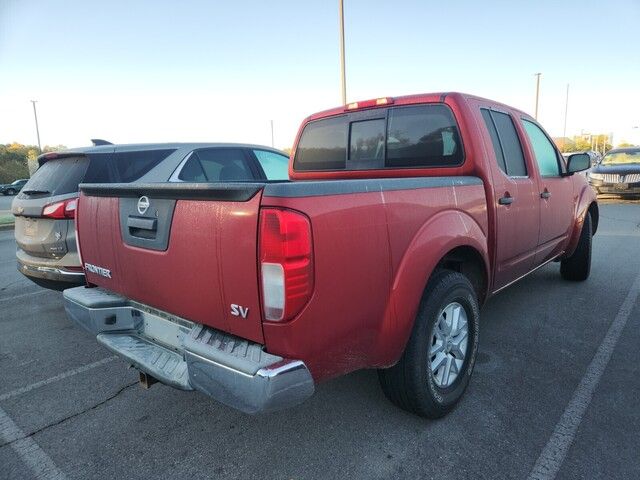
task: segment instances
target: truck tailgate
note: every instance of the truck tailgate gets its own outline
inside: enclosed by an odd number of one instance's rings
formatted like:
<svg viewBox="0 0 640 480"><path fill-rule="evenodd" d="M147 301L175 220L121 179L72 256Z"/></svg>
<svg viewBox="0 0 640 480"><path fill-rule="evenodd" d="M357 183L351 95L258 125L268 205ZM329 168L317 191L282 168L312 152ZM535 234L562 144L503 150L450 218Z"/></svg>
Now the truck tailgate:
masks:
<svg viewBox="0 0 640 480"><path fill-rule="evenodd" d="M160 183L148 184L82 185L77 217L78 232L82 259L86 271L87 281L159 310L263 344L257 268L257 233L262 184L250 183L204 184Z"/></svg>

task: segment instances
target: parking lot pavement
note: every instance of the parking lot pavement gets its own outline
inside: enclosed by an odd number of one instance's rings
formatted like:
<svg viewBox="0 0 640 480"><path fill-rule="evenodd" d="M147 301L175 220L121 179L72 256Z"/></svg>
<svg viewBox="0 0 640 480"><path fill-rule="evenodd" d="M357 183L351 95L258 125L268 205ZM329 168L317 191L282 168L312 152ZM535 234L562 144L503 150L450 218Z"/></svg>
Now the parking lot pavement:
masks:
<svg viewBox="0 0 640 480"><path fill-rule="evenodd" d="M313 398L295 409L262 416L249 416L220 405L200 394L180 392L159 384L146 391L134 384L138 376L65 317L60 293L43 291L15 271L13 232L0 232L0 478L218 478L222 479L427 478L526 478L541 463L540 478L554 478L556 465L558 478L640 478L640 394L640 304L634 290L640 283L640 204L602 204L599 231L595 237L591 279L581 284L561 281L558 264L550 264L489 301L483 309L478 363L465 398L454 412L440 421L427 421L395 409L383 396L374 371L357 372L319 386Z"/></svg>

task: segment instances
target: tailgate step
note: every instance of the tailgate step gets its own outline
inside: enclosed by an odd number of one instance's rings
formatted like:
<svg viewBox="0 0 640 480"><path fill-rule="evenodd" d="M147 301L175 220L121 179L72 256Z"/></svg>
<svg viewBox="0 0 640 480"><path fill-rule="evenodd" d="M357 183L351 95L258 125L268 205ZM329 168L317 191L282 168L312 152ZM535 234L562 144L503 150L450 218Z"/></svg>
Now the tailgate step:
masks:
<svg viewBox="0 0 640 480"><path fill-rule="evenodd" d="M187 364L182 355L159 345L152 343L137 335L124 333L120 334L110 333L106 334L102 333L97 336L97 341L113 352L123 357L132 363L134 367L156 378L162 382L182 390L194 390L189 381Z"/></svg>

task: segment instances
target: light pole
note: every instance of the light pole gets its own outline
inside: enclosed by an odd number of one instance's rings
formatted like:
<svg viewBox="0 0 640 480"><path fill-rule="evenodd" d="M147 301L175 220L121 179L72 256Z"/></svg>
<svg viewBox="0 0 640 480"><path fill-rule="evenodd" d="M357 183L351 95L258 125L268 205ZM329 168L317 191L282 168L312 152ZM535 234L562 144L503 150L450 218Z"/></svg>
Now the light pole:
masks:
<svg viewBox="0 0 640 480"><path fill-rule="evenodd" d="M539 94L540 80L541 73L535 73L537 74L533 74L537 77L536 82L536 87L535 108L535 112L534 117L537 121L538 115Z"/></svg>
<svg viewBox="0 0 640 480"><path fill-rule="evenodd" d="M567 84L566 91L565 109L564 120L563 139L563 143L564 143L566 139L567 121L568 109L569 89L569 84Z"/></svg>
<svg viewBox="0 0 640 480"><path fill-rule="evenodd" d="M345 61L345 53L344 30L344 7L343 0L339 0L339 22L340 44L340 63L341 85L341 89L342 103L346 106L346 84Z"/></svg>
<svg viewBox="0 0 640 480"><path fill-rule="evenodd" d="M270 120L271 132L271 145L273 149L274 147L274 121L272 120Z"/></svg>
<svg viewBox="0 0 640 480"><path fill-rule="evenodd" d="M42 151L40 139L38 122L36 106L37 100L30 100L33 106L33 107L35 122L37 137L39 153L42 153Z"/></svg>

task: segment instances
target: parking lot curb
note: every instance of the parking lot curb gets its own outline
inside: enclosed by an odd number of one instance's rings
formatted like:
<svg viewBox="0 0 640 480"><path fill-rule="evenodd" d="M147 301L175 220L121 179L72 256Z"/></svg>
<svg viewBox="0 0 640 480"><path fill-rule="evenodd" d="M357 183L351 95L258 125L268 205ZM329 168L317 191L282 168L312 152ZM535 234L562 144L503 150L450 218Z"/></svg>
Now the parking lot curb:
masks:
<svg viewBox="0 0 640 480"><path fill-rule="evenodd" d="M0 231L9 230L13 230L15 226L15 223L11 223L9 224L0 224Z"/></svg>

